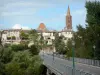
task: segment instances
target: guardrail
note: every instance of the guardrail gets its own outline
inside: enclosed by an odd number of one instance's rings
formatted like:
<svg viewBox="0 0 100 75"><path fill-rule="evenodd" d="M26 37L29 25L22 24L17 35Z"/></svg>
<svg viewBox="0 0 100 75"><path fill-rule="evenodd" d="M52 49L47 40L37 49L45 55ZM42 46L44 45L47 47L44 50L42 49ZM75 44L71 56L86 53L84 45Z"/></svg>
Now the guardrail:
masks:
<svg viewBox="0 0 100 75"><path fill-rule="evenodd" d="M51 69L51 71L53 71L56 75L73 75L73 68L65 65L67 65L59 64L59 65L57 65L55 62L54 64L51 65L48 64L48 65L46 65L48 68ZM75 68L74 73L76 73L74 75L95 75L88 72L86 72L82 70L76 70ZM61 71L60 70L57 70L57 68L55 66L60 66L61 67L64 68L64 71L61 73ZM54 70L54 71L53 70ZM56 71L56 72L55 72ZM58 72L58 73L57 73Z"/></svg>
<svg viewBox="0 0 100 75"><path fill-rule="evenodd" d="M72 67L65 65L56 61L54 61L50 62L49 60L44 58L44 64L47 64L47 67L50 67L49 70L50 68L55 70L56 71L60 71L58 73L60 74L57 74L57 75L61 74L59 75L73 75L73 69ZM88 72L81 70L79 70L75 69L74 72L75 74L74 75L94 75L96 74L92 74Z"/></svg>
<svg viewBox="0 0 100 75"><path fill-rule="evenodd" d="M74 58L75 62L76 62L84 64L86 64L94 66L100 67L100 60L87 59L83 58L75 58L77 57ZM63 55L60 55L56 54L58 55L54 54L54 56L67 60L72 61L72 57L67 58Z"/></svg>
<svg viewBox="0 0 100 75"><path fill-rule="evenodd" d="M53 73L55 73L57 75L62 75L64 74L58 71L58 70L54 68L50 65L46 64L44 64L46 67L53 71Z"/></svg>
<svg viewBox="0 0 100 75"><path fill-rule="evenodd" d="M95 75L88 72L86 72L82 70L76 70L75 68L74 72L75 74L74 75ZM66 69L66 74L63 75L73 75L73 69L72 67L66 66L65 65Z"/></svg>
<svg viewBox="0 0 100 75"><path fill-rule="evenodd" d="M81 58L75 58L75 62L77 62L90 65L96 66L100 67L100 60L87 59ZM72 60L72 58L71 56L69 60L73 61Z"/></svg>

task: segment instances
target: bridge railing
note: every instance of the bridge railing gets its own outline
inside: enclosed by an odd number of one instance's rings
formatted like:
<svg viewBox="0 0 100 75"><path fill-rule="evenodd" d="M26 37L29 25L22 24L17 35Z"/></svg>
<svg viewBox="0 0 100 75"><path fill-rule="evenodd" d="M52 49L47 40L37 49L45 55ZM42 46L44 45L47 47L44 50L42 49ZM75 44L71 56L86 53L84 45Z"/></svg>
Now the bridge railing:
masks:
<svg viewBox="0 0 100 75"><path fill-rule="evenodd" d="M82 70L76 70L76 68L74 72L75 74L74 75L95 75L88 72L86 72ZM73 70L72 67L66 66L66 75L73 75Z"/></svg>
<svg viewBox="0 0 100 75"><path fill-rule="evenodd" d="M75 58L75 62L77 62L90 65L96 66L100 67L100 60L87 59L81 58ZM69 60L73 61L72 60L72 58L71 56Z"/></svg>
<svg viewBox="0 0 100 75"><path fill-rule="evenodd" d="M83 58L76 58L75 56L75 62L86 64L95 66L100 67L100 60L87 59ZM58 55L55 54L54 56L64 59L71 61L72 61L72 57L68 58L67 58L63 55L56 54Z"/></svg>
<svg viewBox="0 0 100 75"><path fill-rule="evenodd" d="M45 66L49 67L49 69L52 69L56 71L55 73L56 75L95 75L88 72L86 72L82 70L76 70L75 68L74 72L75 74L73 74L73 68L65 65L62 65L60 64L60 67L62 67L63 66L64 70L63 72L59 72L60 70L58 70L55 68L55 66L59 66L59 65L56 64L52 64L52 65L49 64ZM45 62L46 63L46 62ZM58 72L58 73L57 73Z"/></svg>
<svg viewBox="0 0 100 75"><path fill-rule="evenodd" d="M65 65L62 63L60 63L54 60L48 60L48 58L46 57L42 58L44 59L44 65L45 63L48 68L49 66L49 69L53 69L54 71L59 72L59 74L55 73L58 75L73 75L73 69L71 66ZM74 75L95 75L93 74L92 74L83 70L79 70L75 69L74 72L75 74Z"/></svg>

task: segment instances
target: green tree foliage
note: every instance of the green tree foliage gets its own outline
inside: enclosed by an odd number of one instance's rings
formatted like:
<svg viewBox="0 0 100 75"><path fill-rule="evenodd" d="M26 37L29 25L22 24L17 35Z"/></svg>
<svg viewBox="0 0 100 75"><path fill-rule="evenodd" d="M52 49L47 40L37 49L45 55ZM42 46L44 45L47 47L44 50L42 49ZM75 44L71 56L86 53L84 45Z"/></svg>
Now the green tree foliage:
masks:
<svg viewBox="0 0 100 75"><path fill-rule="evenodd" d="M8 48L4 48L3 54L1 60L1 62L5 63L4 64L8 63L12 60L13 54L13 53L10 47ZM0 54L1 56L1 52L0 50Z"/></svg>
<svg viewBox="0 0 100 75"><path fill-rule="evenodd" d="M27 32L26 34L23 30L22 32L21 30L20 35L21 40L28 40L29 36Z"/></svg>
<svg viewBox="0 0 100 75"><path fill-rule="evenodd" d="M54 42L56 51L60 54L66 54L66 50L64 41L63 40L64 36L59 36L58 33L55 33L55 38Z"/></svg>
<svg viewBox="0 0 100 75"><path fill-rule="evenodd" d="M39 45L41 50L43 50L48 46L47 43L48 41L45 40L42 34L43 33L40 34Z"/></svg>
<svg viewBox="0 0 100 75"><path fill-rule="evenodd" d="M39 49L36 45L32 45L29 50L31 50L29 51L33 54L31 55L38 55L39 53Z"/></svg>
<svg viewBox="0 0 100 75"><path fill-rule="evenodd" d="M1 41L2 37L1 37L3 32L1 30L0 32L0 75L4 75L5 70L4 63L3 64L2 60L4 49L3 50L2 39Z"/></svg>
<svg viewBox="0 0 100 75"><path fill-rule="evenodd" d="M86 30L90 33L89 34L88 36L92 38L88 39L91 41L92 45L95 45L96 47L95 52L94 50L95 54L95 58L100 59L100 2L98 1L92 2L88 1L90 2L86 2L87 16L86 20L88 24L86 29L88 29Z"/></svg>
<svg viewBox="0 0 100 75"><path fill-rule="evenodd" d="M12 46L11 44L11 49L14 51L22 51L28 49L28 45L26 44L13 44Z"/></svg>
<svg viewBox="0 0 100 75"><path fill-rule="evenodd" d="M66 53L67 58L68 57L72 57L72 39L68 39L66 47L67 52Z"/></svg>
<svg viewBox="0 0 100 75"><path fill-rule="evenodd" d="M31 30L29 33L29 40L34 44L29 48L33 55L37 55L39 52L41 47L40 44L39 35L37 31L35 30Z"/></svg>
<svg viewBox="0 0 100 75"><path fill-rule="evenodd" d="M35 34L38 35L35 31L33 34L33 31L32 34L28 33L33 36L32 37L32 38L34 41L36 43L29 48L28 46L28 42L26 41L21 41L21 43L16 45L14 44L10 45L6 44L3 46L1 42L1 36L0 39L0 47L1 45L0 50L0 75L41 75L42 67L41 69L42 61L38 55L39 51L39 47L38 49L39 46L38 41L36 41L38 37L36 36L35 35ZM23 36L26 37L26 33L25 36L23 32L21 36L22 38Z"/></svg>
<svg viewBox="0 0 100 75"><path fill-rule="evenodd" d="M11 37L9 36L8 35L7 40L11 40Z"/></svg>
<svg viewBox="0 0 100 75"><path fill-rule="evenodd" d="M89 39L87 29L82 27L80 24L78 27L77 25L77 32L74 33L74 40L76 44L75 45L75 52L76 54L75 53L76 57L88 58L92 58L93 55L91 41Z"/></svg>
<svg viewBox="0 0 100 75"><path fill-rule="evenodd" d="M13 53L11 49L9 48L4 48L2 52L2 50L0 50L0 57L1 55L0 60L0 75L5 75L5 64L9 63L12 59L13 55Z"/></svg>
<svg viewBox="0 0 100 75"><path fill-rule="evenodd" d="M30 41L31 41L36 45L40 44L39 43L39 36L36 30L31 30L29 33L29 37Z"/></svg>
<svg viewBox="0 0 100 75"><path fill-rule="evenodd" d="M78 57L87 58L91 58L100 59L100 2L98 1L87 1L85 6L87 11L86 20L87 24L85 28L84 28L80 25L77 26L77 31L73 33L74 39L72 40L74 40L76 44L75 45L75 56ZM93 48L94 44L96 48L94 50Z"/></svg>
<svg viewBox="0 0 100 75"><path fill-rule="evenodd" d="M1 57L2 59L4 48L2 42L2 37L3 31L0 31L0 59ZM1 62L1 59L0 60Z"/></svg>
<svg viewBox="0 0 100 75"><path fill-rule="evenodd" d="M0 61L0 75L5 75L5 64Z"/></svg>
<svg viewBox="0 0 100 75"><path fill-rule="evenodd" d="M16 37L14 36L10 37L13 39L11 40L16 40Z"/></svg>
<svg viewBox="0 0 100 75"><path fill-rule="evenodd" d="M39 56L35 56L33 57L28 50L24 50L26 51L19 51L16 53L15 53L13 58L11 62L5 65L7 66L5 67L6 69L6 75L40 75L40 72L39 72L42 62L42 61Z"/></svg>
<svg viewBox="0 0 100 75"><path fill-rule="evenodd" d="M0 46L2 43L1 38L2 40L2 33L4 32L0 31Z"/></svg>

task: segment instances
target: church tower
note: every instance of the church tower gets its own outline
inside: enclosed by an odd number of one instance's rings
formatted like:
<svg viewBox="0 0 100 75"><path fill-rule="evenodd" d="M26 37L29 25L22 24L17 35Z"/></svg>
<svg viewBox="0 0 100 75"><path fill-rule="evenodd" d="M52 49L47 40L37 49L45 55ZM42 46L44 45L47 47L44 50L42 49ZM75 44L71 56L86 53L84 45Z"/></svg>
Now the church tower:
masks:
<svg viewBox="0 0 100 75"><path fill-rule="evenodd" d="M67 30L72 30L72 17L70 13L70 9L68 5L68 9L66 19L66 26Z"/></svg>

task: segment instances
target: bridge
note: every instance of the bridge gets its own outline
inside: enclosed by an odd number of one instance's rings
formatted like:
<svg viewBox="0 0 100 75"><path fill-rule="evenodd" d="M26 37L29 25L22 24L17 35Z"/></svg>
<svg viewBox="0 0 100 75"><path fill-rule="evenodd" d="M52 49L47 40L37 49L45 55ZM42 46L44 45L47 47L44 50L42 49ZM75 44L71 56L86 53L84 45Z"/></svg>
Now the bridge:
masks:
<svg viewBox="0 0 100 75"><path fill-rule="evenodd" d="M43 63L47 68L47 75L96 75L100 75L100 67L98 67L90 65L79 63L75 62L75 71L74 72L76 73L73 74L72 61L70 61L56 57L51 56L53 55L43 54L45 55L41 54L41 58L43 59Z"/></svg>

